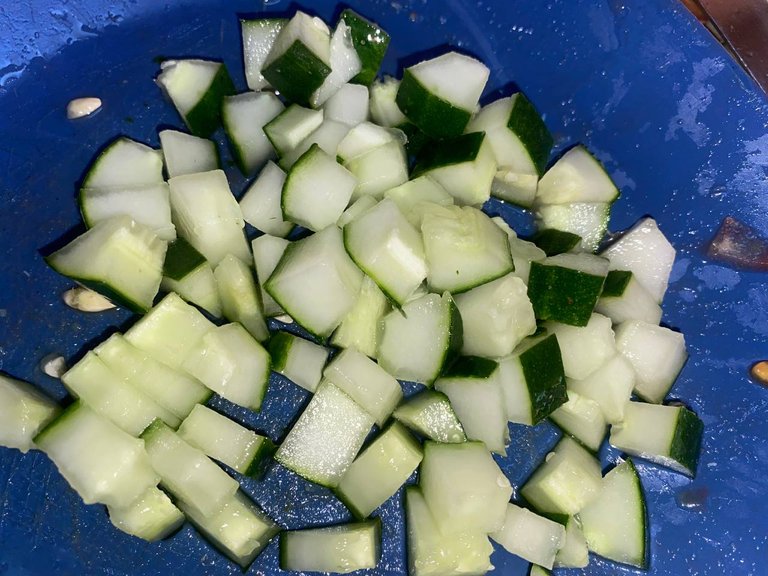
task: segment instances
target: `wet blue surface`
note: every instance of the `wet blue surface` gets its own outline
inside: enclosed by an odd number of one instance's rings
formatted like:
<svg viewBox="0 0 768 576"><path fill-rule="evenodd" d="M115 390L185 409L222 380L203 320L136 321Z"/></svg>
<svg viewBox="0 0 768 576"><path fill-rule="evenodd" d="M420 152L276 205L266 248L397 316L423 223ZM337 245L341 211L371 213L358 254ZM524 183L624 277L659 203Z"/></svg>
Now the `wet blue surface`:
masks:
<svg viewBox="0 0 768 576"><path fill-rule="evenodd" d="M654 216L679 252L664 310L664 322L685 332L691 357L672 393L690 403L707 425L699 474L694 482L646 463L639 467L650 505L652 575L764 574L768 536L768 391L749 381L749 364L768 355L768 287L765 274L737 272L706 260L705 248L723 217L731 214L767 234L768 107L749 79L675 1L622 2L618 0L374 1L350 3L385 27L394 37L386 67L394 74L402 57L440 45L451 44L483 59L493 69L488 93L517 84L543 112L560 148L584 141L605 164L623 191L610 227L619 231L646 213ZM53 352L72 360L103 334L131 320L123 310L88 316L67 309L58 297L70 284L44 266L38 251L79 225L74 196L77 182L93 153L118 133L157 145L156 126L181 124L154 84L158 57L199 55L226 60L240 88L244 88L236 14L259 12L264 5L255 1L36 0L0 5L0 369L34 382L61 399L65 392L59 383L40 372L39 359ZM0 575L85 574L236 574L240 570L213 551L188 527L166 542L147 544L113 530L102 507L83 505L43 455L0 449ZM243 487L285 526L296 527L347 518L344 508L327 492L276 468L263 482L243 481ZM305 399L302 392L285 380L274 380L261 415L227 407L232 414L279 439ZM514 427L512 454L502 465L517 486L557 435L552 429ZM396 498L384 505L385 551L376 575L404 574L402 514ZM63 111L71 97L101 96L105 107L92 118L68 122ZM524 575L525 564L497 550L494 575ZM278 575L275 543L250 569L250 574ZM597 559L586 569L562 573L600 575L634 572ZM328 20L338 12L336 3L314 0L311 8ZM279 1L266 9L283 12L294 6ZM243 180L235 178L232 186L239 191Z"/></svg>

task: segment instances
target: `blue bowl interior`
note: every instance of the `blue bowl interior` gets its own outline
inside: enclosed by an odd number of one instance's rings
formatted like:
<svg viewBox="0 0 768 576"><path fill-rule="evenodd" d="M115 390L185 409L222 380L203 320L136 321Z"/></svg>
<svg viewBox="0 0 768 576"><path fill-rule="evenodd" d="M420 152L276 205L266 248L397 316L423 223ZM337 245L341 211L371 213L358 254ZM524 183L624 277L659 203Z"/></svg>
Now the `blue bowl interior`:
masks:
<svg viewBox="0 0 768 576"><path fill-rule="evenodd" d="M722 218L730 214L766 233L767 103L745 74L674 0L623 3L614 0L372 1L349 3L390 32L393 39L384 70L392 74L438 47L452 46L479 57L492 68L486 99L519 87L544 114L559 150L582 141L603 161L622 192L610 228L622 230L647 213L654 217L679 251L662 322L685 333L691 357L671 395L690 403L707 425L699 473L694 482L645 462L638 465L650 507L652 574L764 574L768 482L768 392L748 379L749 366L767 352L768 292L763 274L736 271L706 259L705 250ZM237 15L293 11L297 4L204 0L158 3L148 0L59 2L38 0L3 8L0 23L0 191L2 195L0 259L0 370L34 382L59 399L66 397L62 385L39 370L40 358L55 352L72 361L108 333L131 324L131 314L118 310L96 315L81 315L65 307L58 296L71 284L45 266L39 252L80 231L75 187L95 152L120 133L157 146L157 127L182 125L153 82L161 58L195 56L224 59L240 89L244 89ZM220 556L187 526L166 542L147 544L113 530L102 507L84 506L44 455L0 449L0 574L236 574L240 570ZM344 507L328 492L276 467L262 482L243 480L242 487L284 526L295 528L349 519ZM217 400L218 407L279 440L307 398L303 391L274 376L263 411L256 415ZM511 456L499 461L517 488L559 435L551 426L513 427ZM381 565L369 574L385 576L405 573L404 524L398 496L381 507L385 543ZM91 118L67 122L63 111L70 98L98 94L105 108ZM493 557L497 575L524 575L527 564L500 550ZM279 574L275 541L250 569L251 574ZM595 558L587 569L562 573L602 575L634 571ZM530 225L528 216L496 202L487 206L524 230ZM314 0L310 10L329 21L341 10L335 2ZM231 169L233 188L239 195L246 182ZM602 455L606 466L619 455L608 450Z"/></svg>

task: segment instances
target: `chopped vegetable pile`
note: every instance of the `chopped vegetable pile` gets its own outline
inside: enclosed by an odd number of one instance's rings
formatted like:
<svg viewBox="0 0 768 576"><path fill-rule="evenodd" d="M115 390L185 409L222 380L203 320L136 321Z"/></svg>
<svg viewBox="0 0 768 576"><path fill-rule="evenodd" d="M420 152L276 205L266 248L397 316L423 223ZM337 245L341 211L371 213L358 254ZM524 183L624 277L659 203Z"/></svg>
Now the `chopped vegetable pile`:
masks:
<svg viewBox="0 0 768 576"><path fill-rule="evenodd" d="M86 504L103 504L115 528L150 542L168 537L188 521L222 553L245 569L278 536L281 569L343 573L378 566L383 535L379 507L397 494L404 495L409 576L477 575L492 570L492 542L534 564L531 574L546 574L554 567L587 567L590 553L644 569L649 564L649 523L636 457L694 477L704 424L682 404L663 403L688 357L683 334L659 324L675 251L651 217L605 243L611 209L620 192L599 161L581 144L552 159L553 138L533 104L521 92L478 106L491 72L480 60L452 51L406 68L401 79L377 76L390 39L380 27L347 8L334 27L299 10L291 17L241 20L247 91L238 93L223 63L196 59L164 61L156 80L187 128L159 132L160 150L122 136L111 142L92 163L77 197L87 231L46 258L51 268L81 285L66 294L66 304L81 312L99 312L118 305L141 315L127 331L111 335L67 369L64 357L46 364L70 392L73 401L63 408L25 382L0 374L0 444L23 451L42 449ZM331 490L350 512L350 523L286 531L240 488L241 477L260 479L276 465ZM260 410L272 373L280 373L312 396L283 438L268 438L205 405L214 394L250 410ZM510 444L509 422L528 426L557 425L563 436L515 492L496 461L517 448ZM539 232L524 240L504 221L481 210L491 197L534 213ZM215 143L207 138L223 126L236 166L250 181L246 191L234 195ZM598 453L606 441L625 454L603 475ZM101 102L90 98L70 105L72 119L95 112Z"/></svg>

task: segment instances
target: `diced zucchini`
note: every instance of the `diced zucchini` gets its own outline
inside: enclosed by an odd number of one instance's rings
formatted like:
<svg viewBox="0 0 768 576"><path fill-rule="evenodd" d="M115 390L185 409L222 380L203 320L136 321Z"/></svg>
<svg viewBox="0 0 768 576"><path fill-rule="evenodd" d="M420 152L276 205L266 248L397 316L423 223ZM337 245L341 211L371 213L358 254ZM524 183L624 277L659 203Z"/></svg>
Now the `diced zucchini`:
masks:
<svg viewBox="0 0 768 576"><path fill-rule="evenodd" d="M294 148L281 156L279 164L284 170L288 170L295 162L316 143L328 156L336 157L337 148L350 129L348 125L341 122L330 119L324 119L320 126L313 131Z"/></svg>
<svg viewBox="0 0 768 576"><path fill-rule="evenodd" d="M321 106L345 84L358 74L362 69L362 64L353 42L352 31L343 18L340 18L330 40L330 56L329 56L331 72L324 78L323 82L310 98L311 105L316 108Z"/></svg>
<svg viewBox="0 0 768 576"><path fill-rule="evenodd" d="M491 184L496 173L496 162L487 137L483 132L474 132L437 142L421 151L417 158L413 171L413 177L428 175L440 184L448 193L452 195L458 204L465 205L479 206L490 198Z"/></svg>
<svg viewBox="0 0 768 576"><path fill-rule="evenodd" d="M224 97L222 105L222 120L234 158L243 174L247 176L252 176L269 160L274 156L274 149L264 132L263 127L283 111L284 107L276 95L270 92L245 92L245 93Z"/></svg>
<svg viewBox="0 0 768 576"><path fill-rule="evenodd" d="M617 424L623 421L625 407L629 400L635 384L636 374L632 366L626 358L619 353L610 358L600 367L582 380L568 379L567 385L569 390L573 391L586 398L590 398L599 404L606 422L612 424Z"/></svg>
<svg viewBox="0 0 768 576"><path fill-rule="evenodd" d="M554 563L557 552L563 545L565 541L565 528L560 524L511 503L507 507L504 523L501 529L491 534L491 538L497 542L507 551L535 564L551 569Z"/></svg>
<svg viewBox="0 0 768 576"><path fill-rule="evenodd" d="M270 355L240 324L234 323L217 327L206 333L189 352L183 363L184 369L222 397L236 404L255 410L260 409L267 388L270 372Z"/></svg>
<svg viewBox="0 0 768 576"><path fill-rule="evenodd" d="M161 283L161 289L170 292L174 292L189 302L197 305L209 312L213 316L220 317L222 313L221 302L211 266L197 250L183 238L179 237L168 245L163 267L163 279Z"/></svg>
<svg viewBox="0 0 768 576"><path fill-rule="evenodd" d="M45 258L47 264L56 271L98 292L119 304L124 305L130 310L143 313L151 308L154 298L158 292L162 278L163 262L168 244L157 237L152 230L126 216L116 216L100 222L62 248Z"/></svg>
<svg viewBox="0 0 768 576"><path fill-rule="evenodd" d="M381 520L377 518L364 522L327 527L284 532L281 536L280 547L280 568L284 570L335 573L344 574L364 569L372 569L376 567L381 553Z"/></svg>
<svg viewBox="0 0 768 576"><path fill-rule="evenodd" d="M637 279L633 273L628 271L611 270L606 278L600 298L594 310L604 315L610 317L615 324L619 324L628 320L638 320L653 324L659 324L662 314L661 307Z"/></svg>
<svg viewBox="0 0 768 576"><path fill-rule="evenodd" d="M232 255L227 255L219 263L214 270L214 274L224 317L231 321L240 323L257 341L264 342L269 336L259 289L255 280L253 270L240 259Z"/></svg>
<svg viewBox="0 0 768 576"><path fill-rule="evenodd" d="M569 150L542 176L538 186L537 201L542 204L603 203L610 203L616 200L619 195L618 189L606 172L603 166L584 146L578 145Z"/></svg>
<svg viewBox="0 0 768 576"><path fill-rule="evenodd" d="M398 131L394 129L389 129L370 122L363 122L351 128L339 143L336 154L340 161L346 163L352 160L393 141L402 140L402 134Z"/></svg>
<svg viewBox="0 0 768 576"><path fill-rule="evenodd" d="M568 516L565 522L565 542L558 552L555 559L555 566L560 567L583 568L589 564L589 553L586 541L580 521L577 516Z"/></svg>
<svg viewBox="0 0 768 576"><path fill-rule="evenodd" d="M612 427L610 437L610 443L626 453L646 459L692 477L695 475L700 452L704 424L694 413L683 406L671 406L647 404L638 402L629 402L625 409L625 417L623 422Z"/></svg>
<svg viewBox="0 0 768 576"><path fill-rule="evenodd" d="M428 176L422 176L390 189L384 193L384 197L395 202L402 213L410 223L420 230L424 213L429 210L429 204L450 205L455 204L452 196L446 192L444 188Z"/></svg>
<svg viewBox="0 0 768 576"><path fill-rule="evenodd" d="M334 225L313 235L290 244L274 271L262 286L288 314L312 334L321 338L327 338L353 307L359 291L363 275L345 251L341 231Z"/></svg>
<svg viewBox="0 0 768 576"><path fill-rule="evenodd" d="M83 188L95 189L116 187L129 188L139 188L161 184L163 180L163 160L160 151L125 137L119 137L106 146L89 168L82 184Z"/></svg>
<svg viewBox="0 0 768 576"><path fill-rule="evenodd" d="M330 351L324 347L287 332L280 331L272 335L268 344L268 348L272 361L272 369L286 377L301 387L311 392L315 391L322 378L323 369L328 359Z"/></svg>
<svg viewBox="0 0 768 576"><path fill-rule="evenodd" d="M613 468L604 478L604 487L599 497L579 513L589 550L608 559L645 569L648 564L648 544L649 534L645 501L639 477L632 461L628 460Z"/></svg>
<svg viewBox="0 0 768 576"><path fill-rule="evenodd" d="M536 329L536 322L532 306L527 295L527 288L521 279L510 274L482 285L456 296L455 300L462 317L464 336L462 354L496 358L508 356L524 338L534 333Z"/></svg>
<svg viewBox="0 0 768 576"><path fill-rule="evenodd" d="M513 264L506 234L493 223L488 216L479 210L471 207L441 206L434 205L424 214L421 226L428 268L427 280L431 290L438 292L447 290L456 293L465 291L505 275L513 270Z"/></svg>
<svg viewBox="0 0 768 576"><path fill-rule="evenodd" d="M357 184L353 196L353 200L368 195L380 199L386 190L402 184L408 181L408 163L404 146L399 140L395 139L345 162L346 168L357 177Z"/></svg>
<svg viewBox="0 0 768 576"><path fill-rule="evenodd" d="M259 18L255 19L240 19L245 74L247 85L252 90L262 90L270 87L269 82L261 75L262 68L273 46L278 35L287 21L283 18Z"/></svg>
<svg viewBox="0 0 768 576"><path fill-rule="evenodd" d="M365 276L354 304L333 334L330 344L343 348L354 348L372 358L377 358L377 351L381 335L381 321L391 308L389 301L386 296L374 281L367 276Z"/></svg>
<svg viewBox="0 0 768 576"><path fill-rule="evenodd" d="M585 326L579 327L550 322L546 324L547 329L552 333L556 334L560 347L565 375L569 378L578 379L585 379L606 363L608 359L616 354L616 347L610 319L598 314L592 314Z"/></svg>
<svg viewBox="0 0 768 576"><path fill-rule="evenodd" d="M325 117L345 124L351 127L353 127L367 120L369 115L369 92L367 87L357 84L345 84L339 88L337 92L326 101L323 107L324 109Z"/></svg>
<svg viewBox="0 0 768 576"><path fill-rule="evenodd" d="M337 221L336 224L339 228L344 228L353 220L371 208L372 208L379 202L372 196L362 196L351 204L342 214Z"/></svg>
<svg viewBox="0 0 768 576"><path fill-rule="evenodd" d="M333 358L323 372L325 378L351 397L357 404L374 417L378 426L382 427L402 398L403 394L399 382L381 367L366 356L353 348L348 348Z"/></svg>
<svg viewBox="0 0 768 576"><path fill-rule="evenodd" d="M42 429L33 439L34 443L51 458L61 474L87 504L100 503L117 507L129 506L147 490L157 485L159 479L144 449L144 443L128 434L104 417L96 413L80 401L75 401Z"/></svg>
<svg viewBox="0 0 768 576"><path fill-rule="evenodd" d="M577 202L568 204L537 205L536 210L536 219L539 229L555 229L575 234L581 238L578 249L589 252L595 252L604 238L610 217L611 204L602 202Z"/></svg>
<svg viewBox="0 0 768 576"><path fill-rule="evenodd" d="M579 246L581 239L577 234L551 228L539 231L534 235L532 239L535 244L545 252L547 256L553 256L571 251Z"/></svg>
<svg viewBox="0 0 768 576"><path fill-rule="evenodd" d="M531 264L528 285L528 293L537 318L544 320L551 320L575 326L586 326L600 295L608 269L608 260L589 254L561 254Z"/></svg>
<svg viewBox="0 0 768 576"><path fill-rule="evenodd" d="M269 439L248 429L229 418L202 405L198 404L183 421L177 432L182 439L192 446L200 450L209 457L222 463L244 475L258 477L263 473L267 461L276 450Z"/></svg>
<svg viewBox="0 0 768 576"><path fill-rule="evenodd" d="M357 217L344 227L344 242L346 250L358 266L377 283L384 293L399 305L403 305L427 277L427 268L421 235L403 216L395 203L390 200L383 200L375 206Z"/></svg>
<svg viewBox="0 0 768 576"><path fill-rule="evenodd" d="M396 103L396 97L400 84L399 80L390 76L385 76L380 80L374 80L369 89L370 93L370 112L373 122L381 126L388 127L397 127L408 121Z"/></svg>
<svg viewBox="0 0 768 576"><path fill-rule="evenodd" d="M425 438L444 443L458 443L465 442L467 438L463 428L447 396L443 393L432 390L425 390L409 398L402 404L396 408L392 415L397 420Z"/></svg>
<svg viewBox="0 0 768 576"><path fill-rule="evenodd" d="M509 440L509 435L503 395L498 376L498 365L495 361L471 356L464 356L457 359L434 383L435 389L447 395L469 439L483 441L488 450L506 456L506 445Z"/></svg>
<svg viewBox="0 0 768 576"><path fill-rule="evenodd" d="M174 222L179 235L183 237L202 254L215 267L226 255L231 254L246 262L250 262L251 256L243 230L244 226L243 216L237 201L232 194L225 172L220 170L179 176L169 179L171 204Z"/></svg>
<svg viewBox="0 0 768 576"><path fill-rule="evenodd" d="M527 338L508 356L499 361L498 379L501 387L505 405L506 416L509 421L533 426L544 419L567 400L565 380L560 348L556 336L551 334Z"/></svg>
<svg viewBox="0 0 768 576"><path fill-rule="evenodd" d="M357 518L366 518L398 490L416 470L422 459L422 451L420 445L400 423L393 422L358 456L348 469L336 489L336 493Z"/></svg>
<svg viewBox="0 0 768 576"><path fill-rule="evenodd" d="M262 66L261 73L270 84L290 101L303 105L309 103L311 96L322 84L331 71L330 50L330 32L326 24L319 18L310 16L298 10L293 17L283 26Z"/></svg>
<svg viewBox="0 0 768 576"><path fill-rule="evenodd" d="M651 295L660 304L666 291L676 252L674 248L659 229L656 221L651 218L644 218L638 222L618 240L603 250L601 254L610 260L611 269L632 271L639 282Z"/></svg>
<svg viewBox="0 0 768 576"><path fill-rule="evenodd" d="M58 404L29 383L16 379L0 373L0 446L19 449L23 453L35 448L33 438L59 411Z"/></svg>
<svg viewBox="0 0 768 576"><path fill-rule="evenodd" d="M159 136L167 174L169 178L186 174L211 171L219 168L219 157L216 145L213 141L170 129L159 131Z"/></svg>
<svg viewBox="0 0 768 576"><path fill-rule="evenodd" d="M337 486L359 451L374 422L374 418L365 411L349 396L331 383L325 383L319 386L315 394L276 452L275 459L288 469L313 482L330 487Z"/></svg>
<svg viewBox="0 0 768 576"><path fill-rule="evenodd" d="M270 294L264 290L264 284L271 275L277 265L290 242L282 238L265 234L253 240L251 244L252 248L256 273L259 284L265 316L270 317L279 315L284 312L281 307L277 304Z"/></svg>
<svg viewBox="0 0 768 576"><path fill-rule="evenodd" d="M209 137L220 124L222 102L224 97L235 92L233 84L224 63L201 60L190 59L188 60L167 60L161 63L161 71L157 78L157 83L167 95L191 132L196 136Z"/></svg>
<svg viewBox="0 0 768 576"><path fill-rule="evenodd" d="M296 162L289 171L282 191L281 204L284 218L314 231L322 230L336 222L347 206L357 183L356 177L349 171L337 162L335 157L326 153L317 144L313 144Z"/></svg>
<svg viewBox="0 0 768 576"><path fill-rule="evenodd" d="M458 354L462 346L462 332L461 317L450 294L446 292L442 297L436 294L428 294L407 303L399 310L394 310L385 316L382 321L383 330L378 348L378 359L381 366L394 377L430 385L439 375L444 366L448 365Z"/></svg>
<svg viewBox="0 0 768 576"><path fill-rule="evenodd" d="M390 40L389 34L374 23L349 8L341 12L340 20L344 21L349 28L353 45L361 62L361 70L351 81L363 85L370 85L375 78L388 47Z"/></svg>
<svg viewBox="0 0 768 576"><path fill-rule="evenodd" d="M688 358L684 335L668 328L639 321L628 321L619 325L616 329L615 339L618 350L630 363L636 372L635 391L644 400L655 403L661 403L669 390L670 390Z"/></svg>
<svg viewBox="0 0 768 576"><path fill-rule="evenodd" d="M572 391L568 391L568 401L550 414L549 418L559 426L563 431L576 439L593 452L598 452L607 431L607 425L599 404L590 398L583 397Z"/></svg>
<svg viewBox="0 0 768 576"><path fill-rule="evenodd" d="M111 523L119 530L147 541L152 542L165 538L180 528L184 522L185 516L171 501L167 495L156 487L151 487L142 495L126 507L108 507L109 518Z"/></svg>
<svg viewBox="0 0 768 576"><path fill-rule="evenodd" d="M520 494L538 511L544 513L555 513L573 515L578 513L599 496L603 488L603 484L599 461L576 441L569 437L563 437L541 465L535 471L522 487Z"/></svg>
<svg viewBox="0 0 768 576"><path fill-rule="evenodd" d="M324 111L307 108L295 104L291 104L272 120L264 126L263 130L275 149L279 156L283 156L295 149L323 123Z"/></svg>
<svg viewBox="0 0 768 576"><path fill-rule="evenodd" d="M462 134L476 108L488 78L489 70L484 64L470 57L454 52L450 52L433 59L421 62L404 70L396 99L397 105L408 118L412 122L428 135L437 138L453 137Z"/></svg>

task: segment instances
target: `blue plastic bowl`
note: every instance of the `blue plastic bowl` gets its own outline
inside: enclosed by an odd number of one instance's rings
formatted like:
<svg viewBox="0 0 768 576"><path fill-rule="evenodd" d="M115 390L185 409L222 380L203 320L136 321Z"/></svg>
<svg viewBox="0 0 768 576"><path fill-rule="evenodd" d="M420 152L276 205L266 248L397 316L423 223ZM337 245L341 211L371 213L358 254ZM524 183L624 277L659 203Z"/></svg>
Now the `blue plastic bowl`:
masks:
<svg viewBox="0 0 768 576"><path fill-rule="evenodd" d="M650 508L652 575L764 575L768 537L768 391L750 381L748 367L768 352L768 287L765 275L735 271L707 260L704 250L723 217L732 215L768 234L768 143L766 102L748 77L675 0L620 1L616 0L360 0L349 4L380 23L393 37L385 71L394 73L421 51L450 45L481 58L492 70L488 93L517 86L526 92L544 114L560 148L582 141L603 161L622 191L610 228L623 229L645 214L653 215L679 252L664 308L664 322L685 332L691 357L672 393L698 411L706 426L700 470L694 482L645 462L638 465ZM59 382L41 373L39 359L53 352L72 360L106 333L131 321L124 310L86 316L66 308L58 296L71 284L44 266L39 250L80 225L74 196L77 183L94 152L118 133L157 145L156 126L181 124L154 84L158 58L176 56L223 57L243 90L237 14L292 11L294 4L237 0L78 0L30 0L5 3L0 9L0 369L38 384L59 399L66 395ZM0 449L0 575L140 574L236 574L240 572L187 527L166 542L148 544L113 530L102 507L84 505L42 454ZM262 483L247 481L242 486L283 524L291 528L347 519L345 509L328 493L276 468ZM279 439L305 398L293 385L275 379L261 415L234 410L237 416ZM513 428L514 454L502 464L517 487L558 434L546 425L535 429ZM377 576L405 575L404 526L398 497L383 506L385 548ZM105 106L94 118L67 122L64 111L70 98L86 95L101 96ZM524 575L525 564L499 549L493 557L499 576ZM278 575L276 542L251 567L250 574ZM561 573L600 575L634 572L595 558L587 569ZM316 0L304 4L329 21L341 9L334 1ZM508 209L503 212L520 224L526 220ZM605 453L606 464L617 454Z"/></svg>

